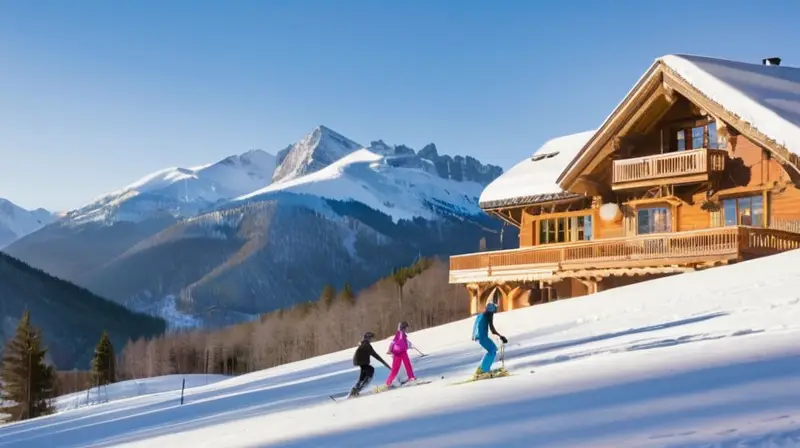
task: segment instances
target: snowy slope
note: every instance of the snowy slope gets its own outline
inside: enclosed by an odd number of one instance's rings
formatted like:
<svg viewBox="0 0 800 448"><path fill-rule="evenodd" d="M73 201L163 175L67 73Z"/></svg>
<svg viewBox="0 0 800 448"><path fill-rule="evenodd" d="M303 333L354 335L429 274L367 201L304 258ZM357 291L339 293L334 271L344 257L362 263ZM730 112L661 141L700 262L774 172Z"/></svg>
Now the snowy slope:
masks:
<svg viewBox="0 0 800 448"><path fill-rule="evenodd" d="M185 388L189 389L214 383L230 378L223 375L213 375L195 374L193 375L168 375L159 377L122 381L99 388L95 388L61 396L57 398L54 404L58 411L65 411L101 403L108 403L147 395L151 398L157 398L158 394L180 392L185 380Z"/></svg>
<svg viewBox="0 0 800 448"><path fill-rule="evenodd" d="M408 168L387 163L395 159L364 149L360 149L347 155L318 171L293 179L274 184L235 199L235 201L262 200L281 192L304 194L345 201L350 200L360 202L397 220L418 217L431 218L434 214L428 204L444 207L460 214L474 215L482 213L477 204L477 198L484 186L476 182L460 182L441 178L426 168Z"/></svg>
<svg viewBox="0 0 800 448"><path fill-rule="evenodd" d="M323 447L459 447L474 446L535 447L800 446L800 330L800 250L764 259L652 281L593 295L500 314L494 319L498 330L508 337L505 365L515 376L464 385L450 385L473 371L483 352L470 338L472 319L410 334L410 338L428 357L412 356L417 377L435 382L335 404L328 395L345 393L358 377L348 350L190 389L181 407L178 392L136 398L78 409L31 421L0 427L0 446L51 447L101 446L240 447L248 446ZM375 383L385 381L387 370L378 365ZM387 340L375 343L378 353L386 351Z"/></svg>
<svg viewBox="0 0 800 448"><path fill-rule="evenodd" d="M56 217L53 213L41 208L34 210L27 210L18 206L5 198L0 198L0 248L4 247L16 240L39 229L45 225L55 221Z"/></svg>
<svg viewBox="0 0 800 448"><path fill-rule="evenodd" d="M177 216L191 216L211 204L241 195L269 184L276 165L276 156L260 150L252 150L240 155L231 156L212 164L188 168L175 167L162 170L146 176L127 186L102 197L87 205L71 212L67 215L73 223L112 220L138 221L155 213L162 212Z"/></svg>

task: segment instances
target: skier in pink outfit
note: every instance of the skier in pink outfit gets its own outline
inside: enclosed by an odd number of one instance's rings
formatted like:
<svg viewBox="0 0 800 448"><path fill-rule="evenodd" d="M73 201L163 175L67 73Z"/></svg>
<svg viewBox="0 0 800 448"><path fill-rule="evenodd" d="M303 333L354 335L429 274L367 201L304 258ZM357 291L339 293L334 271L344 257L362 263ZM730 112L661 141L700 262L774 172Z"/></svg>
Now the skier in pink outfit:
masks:
<svg viewBox="0 0 800 448"><path fill-rule="evenodd" d="M407 338L406 331L409 325L406 321L399 323L397 331L394 338L389 347L388 353L392 354L393 359L391 371L386 381L385 387L390 388L399 371L401 363L404 365L408 378L407 382L416 380L407 350L414 347Z"/></svg>

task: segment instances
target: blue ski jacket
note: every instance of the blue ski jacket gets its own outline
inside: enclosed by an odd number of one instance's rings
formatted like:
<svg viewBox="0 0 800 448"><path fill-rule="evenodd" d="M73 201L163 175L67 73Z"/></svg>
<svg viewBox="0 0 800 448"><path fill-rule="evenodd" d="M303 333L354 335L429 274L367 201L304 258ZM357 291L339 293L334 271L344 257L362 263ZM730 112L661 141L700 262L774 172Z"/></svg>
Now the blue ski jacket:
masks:
<svg viewBox="0 0 800 448"><path fill-rule="evenodd" d="M486 311L477 316L474 323L472 339L475 340L488 338L488 331L491 330L492 334L500 336L493 324L493 319L494 313Z"/></svg>

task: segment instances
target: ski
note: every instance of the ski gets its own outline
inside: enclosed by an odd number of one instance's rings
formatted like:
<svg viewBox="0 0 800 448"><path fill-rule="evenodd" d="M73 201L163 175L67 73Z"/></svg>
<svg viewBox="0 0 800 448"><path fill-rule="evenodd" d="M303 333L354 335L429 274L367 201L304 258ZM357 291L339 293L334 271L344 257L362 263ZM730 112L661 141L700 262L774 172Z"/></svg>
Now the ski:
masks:
<svg viewBox="0 0 800 448"><path fill-rule="evenodd" d="M384 386L377 386L371 390L363 392L358 395L350 396L349 393L345 395L338 398L332 395L328 396L335 402L339 402L347 400L361 397L365 395L371 395L379 393L397 389L405 387L412 387L418 385L430 384L433 380L421 380L408 384L409 381L401 382L399 386L391 387L387 388Z"/></svg>
<svg viewBox="0 0 800 448"><path fill-rule="evenodd" d="M457 385L486 380L496 378L507 377L513 374L504 369L497 369L492 371L490 375L483 375L476 377L472 377L465 380L457 381L450 384Z"/></svg>
<svg viewBox="0 0 800 448"><path fill-rule="evenodd" d="M411 383L407 381L401 382L399 386L391 386L387 388L385 385L378 386L374 389L372 393L380 393L407 387L412 387L414 386L428 384L432 382L432 380L419 380Z"/></svg>

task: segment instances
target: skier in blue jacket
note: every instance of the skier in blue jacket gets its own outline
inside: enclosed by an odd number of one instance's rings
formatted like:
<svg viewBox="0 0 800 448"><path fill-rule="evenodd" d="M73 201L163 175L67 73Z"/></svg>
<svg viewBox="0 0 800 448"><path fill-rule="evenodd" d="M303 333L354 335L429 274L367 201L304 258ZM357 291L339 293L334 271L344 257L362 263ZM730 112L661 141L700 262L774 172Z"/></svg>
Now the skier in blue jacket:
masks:
<svg viewBox="0 0 800 448"><path fill-rule="evenodd" d="M508 342L506 338L498 333L493 324L493 317L497 310L497 304L490 302L486 304L485 311L477 316L473 328L473 341L478 341L486 351L483 357L480 365L476 371L474 377L493 376L498 372L492 371L491 368L496 356L497 348L496 344L491 340L488 333L490 329L494 335L499 336L504 345Z"/></svg>

